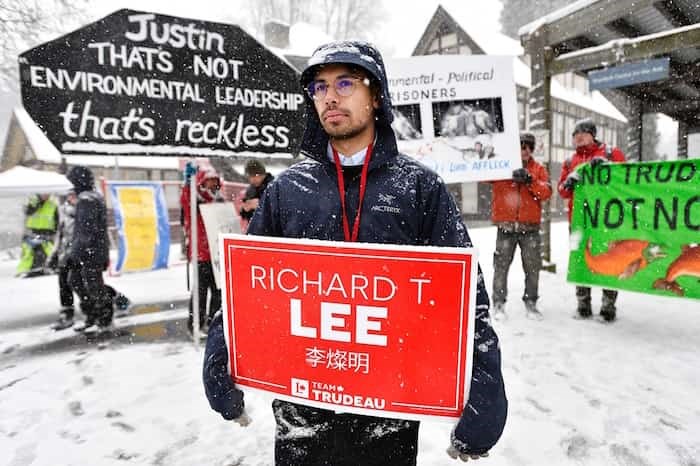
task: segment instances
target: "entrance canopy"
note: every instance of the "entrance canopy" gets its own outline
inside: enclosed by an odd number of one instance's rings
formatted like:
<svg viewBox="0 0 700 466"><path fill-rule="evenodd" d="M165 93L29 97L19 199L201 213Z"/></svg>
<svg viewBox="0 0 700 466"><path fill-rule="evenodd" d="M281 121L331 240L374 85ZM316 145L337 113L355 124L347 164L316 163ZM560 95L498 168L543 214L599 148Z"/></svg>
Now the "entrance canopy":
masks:
<svg viewBox="0 0 700 466"><path fill-rule="evenodd" d="M686 156L683 146L688 130L698 130L700 125L700 13L695 0L580 0L524 26L519 31L521 42L533 59L531 65L545 85L551 76L568 72L587 73L636 62L642 66L650 59L669 59L669 78L636 83L602 91L627 115L631 128L639 128L638 135L631 130L628 147L632 155L640 151L641 135L640 117L646 113L664 113L679 122L679 157ZM536 95L535 99L547 99Z"/></svg>
<svg viewBox="0 0 700 466"><path fill-rule="evenodd" d="M13 197L33 194L37 193L56 194L64 194L72 189L72 185L64 175L54 172L37 170L21 166L17 166L4 172L0 173L0 197Z"/></svg>

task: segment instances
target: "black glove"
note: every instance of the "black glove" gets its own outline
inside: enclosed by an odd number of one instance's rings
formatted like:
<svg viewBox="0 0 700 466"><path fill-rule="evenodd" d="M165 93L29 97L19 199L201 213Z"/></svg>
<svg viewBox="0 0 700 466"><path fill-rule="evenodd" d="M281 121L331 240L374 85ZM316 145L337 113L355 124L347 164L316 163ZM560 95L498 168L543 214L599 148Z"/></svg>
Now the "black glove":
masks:
<svg viewBox="0 0 700 466"><path fill-rule="evenodd" d="M519 168L514 170L512 174L512 178L515 183L524 184L530 184L532 181L532 177L528 171L524 168Z"/></svg>
<svg viewBox="0 0 700 466"><path fill-rule="evenodd" d="M580 180L580 176L578 172L571 172L567 177L564 182L562 186L565 190L569 191L573 191L574 190L576 185L579 181Z"/></svg>
<svg viewBox="0 0 700 466"><path fill-rule="evenodd" d="M602 164L607 163L608 163L608 161L605 157L597 156L591 159L589 163L594 168Z"/></svg>

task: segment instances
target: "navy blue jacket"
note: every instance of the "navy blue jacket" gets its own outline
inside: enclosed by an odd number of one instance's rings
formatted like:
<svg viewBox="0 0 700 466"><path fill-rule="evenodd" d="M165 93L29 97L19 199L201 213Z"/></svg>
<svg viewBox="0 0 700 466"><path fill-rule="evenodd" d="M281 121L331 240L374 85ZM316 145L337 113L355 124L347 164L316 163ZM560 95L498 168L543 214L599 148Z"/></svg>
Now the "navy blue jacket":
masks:
<svg viewBox="0 0 700 466"><path fill-rule="evenodd" d="M457 205L439 176L412 158L398 153L395 137L390 125L391 120L390 103L382 66L380 72L369 71L382 82L382 104L376 125L376 140L369 167L358 241L372 243L461 247L472 246ZM296 163L280 175L267 187L248 229L248 234L282 237L343 241L342 212L335 165L327 156L328 138L309 99L307 97L307 125L301 148L307 160ZM489 320L489 299L479 270L476 308L473 370L469 401L453 433L453 443L460 451L476 454L488 451L501 436L507 415L507 404L501 370L500 351L497 337ZM214 321L207 344L205 359L205 386L211 406L227 418L243 409L242 397L235 395L225 366L226 350L219 319ZM318 426L337 415L330 411L277 401L294 407L294 414ZM351 224L354 219L359 198L359 177L346 176L346 208ZM390 424L393 430L402 426L407 430L417 429L417 423L352 415L343 415L370 426ZM367 437L367 443L377 440ZM211 366L218 362L218 369Z"/></svg>
<svg viewBox="0 0 700 466"><path fill-rule="evenodd" d="M75 166L68 172L67 177L72 184L77 195L72 243L67 258L69 262L80 265L89 269L107 270L109 262L109 244L107 228L107 211L104 199L101 194L94 190L94 178L91 171L87 168L82 166Z"/></svg>

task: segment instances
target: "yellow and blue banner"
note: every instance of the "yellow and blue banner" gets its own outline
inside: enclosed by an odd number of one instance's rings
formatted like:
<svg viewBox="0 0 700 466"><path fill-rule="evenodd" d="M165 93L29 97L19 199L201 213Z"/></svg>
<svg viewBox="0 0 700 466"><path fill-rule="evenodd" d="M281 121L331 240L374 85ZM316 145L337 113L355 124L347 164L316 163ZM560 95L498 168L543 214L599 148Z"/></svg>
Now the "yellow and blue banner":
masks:
<svg viewBox="0 0 700 466"><path fill-rule="evenodd" d="M168 212L162 185L158 183L138 182L120 182L108 184L112 198L115 221L118 232L118 256L115 268L117 272L125 271L148 270L167 267L170 244L170 238Z"/></svg>

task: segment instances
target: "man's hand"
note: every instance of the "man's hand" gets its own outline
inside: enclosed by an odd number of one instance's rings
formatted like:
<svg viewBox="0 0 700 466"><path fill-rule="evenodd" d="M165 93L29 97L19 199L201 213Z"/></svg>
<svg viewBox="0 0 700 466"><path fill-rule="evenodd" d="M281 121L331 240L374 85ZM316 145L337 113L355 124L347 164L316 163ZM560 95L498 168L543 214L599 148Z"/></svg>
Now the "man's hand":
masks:
<svg viewBox="0 0 700 466"><path fill-rule="evenodd" d="M466 462L470 459L477 460L481 458L485 458L489 456L489 453L487 452L480 454L472 454L462 453L458 450L451 444L446 451L449 456L453 459L459 459L464 462Z"/></svg>
<svg viewBox="0 0 700 466"><path fill-rule="evenodd" d="M512 174L512 178L515 183L522 184L530 184L532 181L532 177L528 171L524 168L519 168L514 170Z"/></svg>
<svg viewBox="0 0 700 466"><path fill-rule="evenodd" d="M242 210L247 211L245 212L252 211L258 208L259 200L258 198L255 198L244 201L242 204Z"/></svg>
<svg viewBox="0 0 700 466"><path fill-rule="evenodd" d="M565 180L562 186L565 190L569 191L573 191L575 188L576 184L580 181L580 177L579 173L574 171L575 172L570 173Z"/></svg>
<svg viewBox="0 0 700 466"><path fill-rule="evenodd" d="M591 159L589 163L594 168L602 164L607 163L608 163L608 161L605 157L597 156Z"/></svg>

